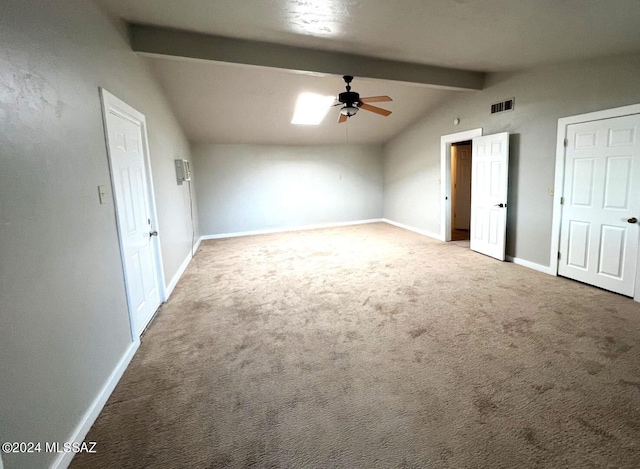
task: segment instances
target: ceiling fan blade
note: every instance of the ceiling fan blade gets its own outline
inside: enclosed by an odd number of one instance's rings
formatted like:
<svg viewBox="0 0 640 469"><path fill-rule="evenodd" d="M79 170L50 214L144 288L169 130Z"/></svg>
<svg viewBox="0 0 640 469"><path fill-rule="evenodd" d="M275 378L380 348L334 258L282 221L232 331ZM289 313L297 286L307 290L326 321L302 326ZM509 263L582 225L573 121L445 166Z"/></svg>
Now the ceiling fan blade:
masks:
<svg viewBox="0 0 640 469"><path fill-rule="evenodd" d="M359 104L359 108L385 116L385 117L391 114L391 111L390 111L374 106L364 103Z"/></svg>
<svg viewBox="0 0 640 469"><path fill-rule="evenodd" d="M388 96L373 96L375 97L370 97L360 98L360 101L364 103L383 102L388 102L393 100Z"/></svg>
<svg viewBox="0 0 640 469"><path fill-rule="evenodd" d="M347 116L342 114L341 113L339 118L338 123L342 123L347 121Z"/></svg>

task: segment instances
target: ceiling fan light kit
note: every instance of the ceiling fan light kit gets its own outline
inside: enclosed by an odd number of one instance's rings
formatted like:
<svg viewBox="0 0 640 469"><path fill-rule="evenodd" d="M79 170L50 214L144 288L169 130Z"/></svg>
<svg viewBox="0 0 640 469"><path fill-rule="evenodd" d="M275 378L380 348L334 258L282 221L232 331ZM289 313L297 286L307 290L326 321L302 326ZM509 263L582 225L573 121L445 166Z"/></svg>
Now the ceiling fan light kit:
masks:
<svg viewBox="0 0 640 469"><path fill-rule="evenodd" d="M338 102L339 103L334 106L343 105L340 109L340 114L338 123L346 122L347 118L355 115L360 108L386 117L392 112L366 103L373 102L388 102L393 100L387 96L380 96L361 98L360 97L359 93L351 91L350 83L352 82L353 76L345 75L343 78L346 84L346 91L339 94L337 98Z"/></svg>
<svg viewBox="0 0 640 469"><path fill-rule="evenodd" d="M340 114L350 117L354 115L358 112L358 108L356 106L350 105L346 105L340 109Z"/></svg>

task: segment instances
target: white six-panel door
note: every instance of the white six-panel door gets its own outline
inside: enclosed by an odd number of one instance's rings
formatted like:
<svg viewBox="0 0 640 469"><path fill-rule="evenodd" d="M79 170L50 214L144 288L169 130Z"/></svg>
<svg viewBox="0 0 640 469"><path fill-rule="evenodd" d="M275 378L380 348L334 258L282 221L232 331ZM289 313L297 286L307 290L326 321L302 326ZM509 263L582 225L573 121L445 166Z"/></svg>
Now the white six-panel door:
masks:
<svg viewBox="0 0 640 469"><path fill-rule="evenodd" d="M103 90L109 156L115 200L129 309L134 333L138 336L142 333L161 303L156 259L154 249L153 231L143 142L145 138L142 115Z"/></svg>
<svg viewBox="0 0 640 469"><path fill-rule="evenodd" d="M506 132L497 134L472 138L472 172L470 249L500 260L505 260L508 172L509 134Z"/></svg>
<svg viewBox="0 0 640 469"><path fill-rule="evenodd" d="M561 275L629 296L633 296L636 276L639 234L639 227L636 218L640 218L640 143L638 137L640 116L636 115L608 119L567 126L567 143L565 157L565 169L558 271Z"/></svg>

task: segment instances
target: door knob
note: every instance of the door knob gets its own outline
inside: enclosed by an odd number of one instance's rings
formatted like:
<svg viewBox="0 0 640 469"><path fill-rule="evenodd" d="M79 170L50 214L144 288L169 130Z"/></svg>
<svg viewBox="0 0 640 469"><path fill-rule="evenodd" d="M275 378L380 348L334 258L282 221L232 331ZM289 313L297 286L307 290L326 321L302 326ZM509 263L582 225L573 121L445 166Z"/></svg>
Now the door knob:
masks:
<svg viewBox="0 0 640 469"><path fill-rule="evenodd" d="M158 236L158 232L156 231L153 231L149 232L149 237Z"/></svg>
<svg viewBox="0 0 640 469"><path fill-rule="evenodd" d="M501 208L506 207L506 204L502 203L501 203L494 205Z"/></svg>
<svg viewBox="0 0 640 469"><path fill-rule="evenodd" d="M634 217L627 219L627 223L634 224L638 222L638 219Z"/></svg>

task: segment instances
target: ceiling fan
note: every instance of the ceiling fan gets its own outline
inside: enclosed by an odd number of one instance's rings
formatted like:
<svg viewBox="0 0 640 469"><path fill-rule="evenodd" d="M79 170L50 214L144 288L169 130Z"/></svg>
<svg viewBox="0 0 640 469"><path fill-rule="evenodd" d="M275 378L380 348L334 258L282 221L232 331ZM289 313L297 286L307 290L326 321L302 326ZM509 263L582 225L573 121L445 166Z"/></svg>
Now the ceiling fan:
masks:
<svg viewBox="0 0 640 469"><path fill-rule="evenodd" d="M338 95L337 99L339 103L333 106L337 106L341 105L338 123L342 123L357 113L359 109L362 109L379 114L386 117L392 113L390 111L368 104L374 102L388 102L393 100L388 96L380 96L360 98L359 93L351 91L350 83L352 82L354 76L342 76L346 84L346 92L343 92Z"/></svg>

